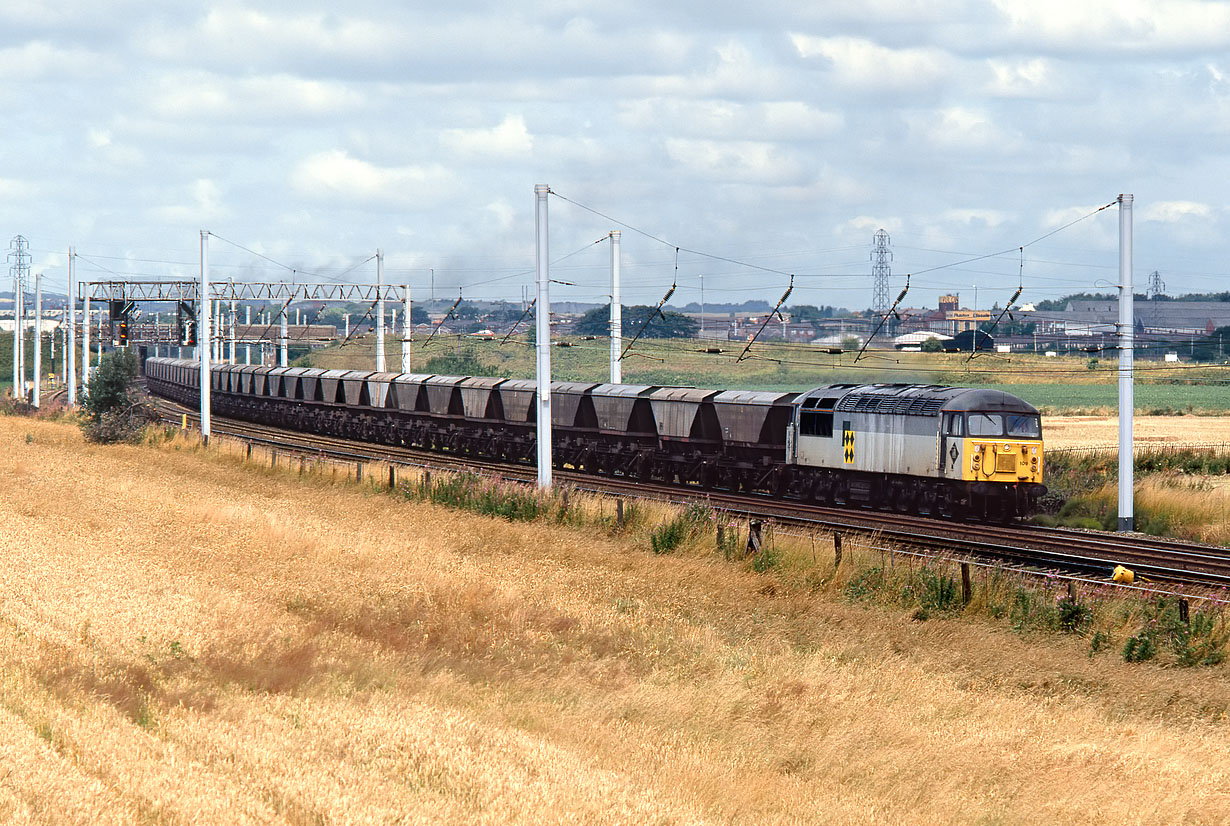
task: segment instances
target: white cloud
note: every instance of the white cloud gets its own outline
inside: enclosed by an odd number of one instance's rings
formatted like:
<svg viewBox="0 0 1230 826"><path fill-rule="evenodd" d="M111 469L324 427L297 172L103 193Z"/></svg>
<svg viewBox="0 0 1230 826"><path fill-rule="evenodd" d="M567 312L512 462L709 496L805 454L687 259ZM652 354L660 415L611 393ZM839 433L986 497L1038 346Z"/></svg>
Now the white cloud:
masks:
<svg viewBox="0 0 1230 826"><path fill-rule="evenodd" d="M113 61L106 56L78 48L65 48L46 41L34 41L15 48L0 49L0 80L21 81L38 81L79 78L97 78L112 71Z"/></svg>
<svg viewBox="0 0 1230 826"><path fill-rule="evenodd" d="M953 223L967 226L980 225L987 227L997 227L1003 224L1007 219L1007 214L999 210L989 209L948 209L941 213L940 219L947 223Z"/></svg>
<svg viewBox="0 0 1230 826"><path fill-rule="evenodd" d="M182 59L186 48L206 46L215 57L220 55L231 58L240 66L247 65L254 59L262 61L284 59L295 54L310 56L316 60L331 58L369 59L394 52L406 39L406 33L397 22L363 17L356 13L343 12L327 15L315 12L282 14L233 5L211 8L192 30L164 30L160 33L147 33L142 39L152 54L167 59Z"/></svg>
<svg viewBox="0 0 1230 826"><path fill-rule="evenodd" d="M283 74L236 79L205 73L168 74L157 82L150 102L156 114L168 119L227 119L242 118L252 121L270 121L296 117L317 118L335 118L347 115L362 105L362 97L342 83L314 81Z"/></svg>
<svg viewBox="0 0 1230 826"><path fill-rule="evenodd" d="M439 196L451 183L453 177L439 165L421 166L384 167L351 157L343 150L332 150L314 154L300 162L291 174L291 185L296 193L309 199L375 207L388 206L403 206L428 203Z"/></svg>
<svg viewBox="0 0 1230 826"><path fill-rule="evenodd" d="M1033 98L1057 96L1063 93L1052 61L1042 58L1028 58L1011 60L993 59L988 62L992 77L988 85L988 93L994 97L1015 98Z"/></svg>
<svg viewBox="0 0 1230 826"><path fill-rule="evenodd" d="M222 204L221 189L215 181L207 179L198 179L192 183L187 196L188 203L173 204L151 209L150 213L153 218L173 224L201 226L224 219L228 213Z"/></svg>
<svg viewBox="0 0 1230 826"><path fill-rule="evenodd" d="M1041 46L1049 46L1078 51L1084 56L1103 51L1160 52L1184 49L1230 48L1230 4L1200 0L1068 0L995 0L995 4L1007 20L1010 30L1019 40Z"/></svg>
<svg viewBox="0 0 1230 826"><path fill-rule="evenodd" d="M812 140L837 134L843 128L845 120L842 114L820 110L802 101L786 100L749 104L719 99L692 100L659 97L627 101L621 106L619 116L621 122L629 127L659 133L666 130L676 134L698 137L735 139L757 138L763 140Z"/></svg>
<svg viewBox="0 0 1230 826"><path fill-rule="evenodd" d="M26 183L15 179L5 178L0 178L0 199L14 199L20 197L27 197L30 193L30 188Z"/></svg>
<svg viewBox="0 0 1230 826"><path fill-rule="evenodd" d="M484 129L447 129L441 135L441 142L445 148L464 155L480 156L500 158L510 158L527 155L533 149L533 138L528 131L524 117L520 115L510 115L495 127Z"/></svg>
<svg viewBox="0 0 1230 826"><path fill-rule="evenodd" d="M1188 201L1165 201L1150 203L1139 210L1140 220L1172 224L1197 219L1206 219L1212 216L1212 207L1207 204Z"/></svg>
<svg viewBox="0 0 1230 826"><path fill-rule="evenodd" d="M884 217L880 218L864 215L859 215L844 222L841 226L841 237L854 238L864 241L880 229L884 229L892 235L896 231L900 230L904 222L900 217Z"/></svg>
<svg viewBox="0 0 1230 826"><path fill-rule="evenodd" d="M714 181L734 181L772 186L800 184L808 174L802 159L789 152L768 142L739 141L725 142L676 138L665 141L666 151L673 162L694 176Z"/></svg>
<svg viewBox="0 0 1230 826"><path fill-rule="evenodd" d="M1138 193L1138 259L1165 272L1174 292L1195 281L1179 272L1197 249L1211 258L1190 267L1207 273L1230 253L1217 224L1228 210L1222 182L1230 178L1230 27L1224 19L1230 2L1111 0L980 3L976 0L838 0L811 4L774 0L755 7L711 4L596 6L579 0L514 6L466 1L433 5L370 0L348 5L239 0L185 6L104 0L89 5L13 0L0 4L0 101L15 127L6 132L0 221L50 248L104 244L138 252L222 219L305 265L383 246L390 257L441 270L462 257L517 269L525 263L532 185L542 181L609 215L701 249L798 251L834 233L861 250L882 225L903 241L896 267L921 269L940 261L909 262L924 247L971 251L1010 250L1095 208L1056 206L1108 201L1125 188ZM1116 246L1112 209L1048 239L1038 259L1065 263L1047 283L1081 290L1071 257ZM562 210L555 230L582 245L606 223ZM807 265L845 273L866 254L845 252ZM826 296L823 302L866 306L862 293ZM644 254L630 233L625 252ZM191 260L170 252L149 259Z"/></svg>
<svg viewBox="0 0 1230 826"><path fill-rule="evenodd" d="M996 124L988 111L956 106L933 111L907 114L905 118L914 139L936 149L947 151L968 151L972 150L994 154L1005 154L1014 150L1019 143L1019 136L1008 133Z"/></svg>
<svg viewBox="0 0 1230 826"><path fill-rule="evenodd" d="M828 71L839 84L856 89L908 91L937 86L953 80L957 61L948 53L938 48L891 49L862 38L846 36L822 37L804 34L792 34L789 39L801 57L821 61L828 65Z"/></svg>

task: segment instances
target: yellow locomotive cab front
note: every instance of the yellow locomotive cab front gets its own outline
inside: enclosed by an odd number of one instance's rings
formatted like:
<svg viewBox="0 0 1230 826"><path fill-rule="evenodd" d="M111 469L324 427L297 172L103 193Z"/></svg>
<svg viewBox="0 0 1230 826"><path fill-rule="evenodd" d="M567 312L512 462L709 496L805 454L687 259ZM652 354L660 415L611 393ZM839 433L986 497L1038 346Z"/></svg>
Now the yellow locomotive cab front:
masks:
<svg viewBox="0 0 1230 826"><path fill-rule="evenodd" d="M964 455L968 459L962 475L964 480L979 482L1021 483L1041 483L1043 470L1043 443L1039 440L1020 441L967 438L964 444Z"/></svg>

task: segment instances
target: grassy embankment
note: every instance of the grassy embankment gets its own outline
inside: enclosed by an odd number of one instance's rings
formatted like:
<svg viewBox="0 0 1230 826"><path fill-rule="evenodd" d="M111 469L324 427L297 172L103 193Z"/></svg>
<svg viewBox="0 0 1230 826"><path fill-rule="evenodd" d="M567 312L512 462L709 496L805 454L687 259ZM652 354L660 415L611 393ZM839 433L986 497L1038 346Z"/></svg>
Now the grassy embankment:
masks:
<svg viewBox="0 0 1230 826"><path fill-rule="evenodd" d="M1150 534L1230 546L1230 454L1223 449L1194 449L1177 447L1154 449L1139 453L1135 460L1134 518L1136 529ZM1034 517L1041 524L1110 530L1116 530L1118 518L1118 457L1116 452L1050 451L1045 471L1049 491L1048 498L1057 510L1053 514Z"/></svg>
<svg viewBox="0 0 1230 826"><path fill-rule="evenodd" d="M1115 359L1047 358L1031 354L983 354L970 361L967 354L936 354L871 351L856 363L856 352L831 355L805 344L756 343L751 358L738 362L744 344L737 342L717 342L723 354L704 353L708 345L695 341L648 340L639 342L622 366L625 383L688 385L703 387L799 391L821 384L837 382L906 382L991 386L1017 394L1047 413L1112 414L1117 404L1117 369ZM1221 415L1230 410L1230 397L1222 384L1230 373L1225 365L1194 366L1141 360L1136 363L1136 409L1161 415L1188 413ZM414 345L413 370L530 378L535 374L534 352L523 339L488 342L461 341L452 336ZM557 380L604 381L608 373L609 349L607 339L570 341L575 346L552 349L552 371ZM299 363L322 367L371 369L374 362L374 341L370 338L312 353ZM399 343L391 341L387 351L392 364L400 365Z"/></svg>
<svg viewBox="0 0 1230 826"><path fill-rule="evenodd" d="M761 562L725 559L708 520L643 506L623 533L610 526L610 504L584 500L524 522L483 517L420 500L412 483L406 500L346 482L346 469L265 468L221 447L205 452L177 440L150 447L91 447L68 425L0 417L0 479L13 494L0 503L5 529L0 545L0 821L93 823L522 822L1142 823L1217 822L1230 805L1227 666L1178 670L1124 661L1126 647L1174 662L1199 654L1158 608L1091 590L1065 610L1056 592L1026 588L1014 577L975 573L972 605L961 608L950 569L908 566L850 542L837 572L830 542L774 538ZM437 489L456 500L461 482Z"/></svg>

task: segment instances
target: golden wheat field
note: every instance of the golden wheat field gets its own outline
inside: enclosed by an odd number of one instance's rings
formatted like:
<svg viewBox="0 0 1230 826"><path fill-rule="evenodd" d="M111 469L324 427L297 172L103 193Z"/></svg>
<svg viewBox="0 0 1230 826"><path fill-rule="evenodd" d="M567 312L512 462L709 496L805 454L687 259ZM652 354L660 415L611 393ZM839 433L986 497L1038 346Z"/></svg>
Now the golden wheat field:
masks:
<svg viewBox="0 0 1230 826"><path fill-rule="evenodd" d="M912 621L908 613L850 604L832 584L831 545L817 549L818 576L802 584L697 550L656 557L626 536L539 523L515 524L408 502L367 487L248 464L218 448L205 453L178 441L154 447L90 447L70 425L0 417L0 793L0 823L151 824L576 823L1089 824L1224 823L1230 811L1230 694L1226 668L1173 670L1089 654L1081 640L1019 634L975 620Z"/></svg>
<svg viewBox="0 0 1230 826"><path fill-rule="evenodd" d="M1230 446L1230 417L1218 416L1156 416L1136 415L1133 420L1133 437L1138 449L1142 447L1173 445L1217 445ZM1044 437L1048 448L1067 448L1102 447L1116 450L1118 443L1118 418L1114 416L1074 416L1052 415L1043 417Z"/></svg>

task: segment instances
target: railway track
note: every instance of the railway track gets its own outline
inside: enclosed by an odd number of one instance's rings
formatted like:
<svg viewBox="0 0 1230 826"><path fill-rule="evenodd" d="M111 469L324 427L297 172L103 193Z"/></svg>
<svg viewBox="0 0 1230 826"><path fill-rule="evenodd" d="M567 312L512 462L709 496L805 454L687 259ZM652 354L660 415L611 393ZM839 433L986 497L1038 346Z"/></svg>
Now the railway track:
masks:
<svg viewBox="0 0 1230 826"><path fill-rule="evenodd" d="M978 524L862 509L837 509L715 490L673 486L557 469L554 477L577 490L611 495L685 502L703 499L718 510L749 519L764 519L813 531L846 534L876 534L891 543L994 560L1013 565L1072 573L1093 578L1109 578L1116 564L1129 568L1139 577L1202 586L1230 586L1230 549L1168 540L1137 534L1124 535L1023 525ZM532 483L537 475L532 467L501 464L458 456L296 432L215 416L211 423L213 432L280 450L355 462L385 463L496 474L505 479ZM165 399L155 400L166 421L180 424L182 417L199 424L198 413Z"/></svg>

